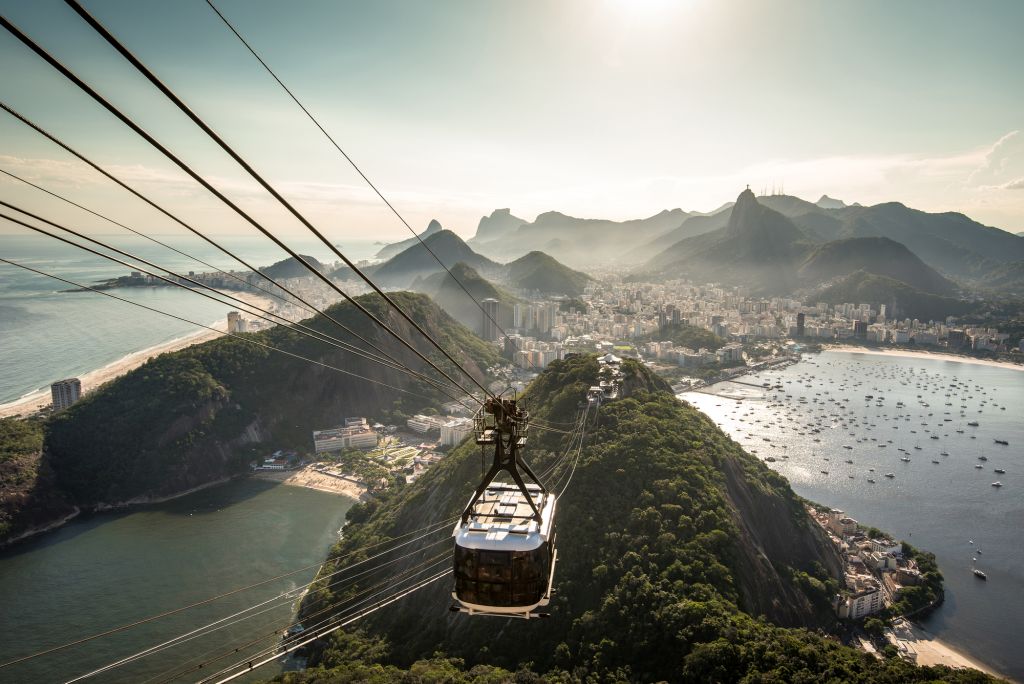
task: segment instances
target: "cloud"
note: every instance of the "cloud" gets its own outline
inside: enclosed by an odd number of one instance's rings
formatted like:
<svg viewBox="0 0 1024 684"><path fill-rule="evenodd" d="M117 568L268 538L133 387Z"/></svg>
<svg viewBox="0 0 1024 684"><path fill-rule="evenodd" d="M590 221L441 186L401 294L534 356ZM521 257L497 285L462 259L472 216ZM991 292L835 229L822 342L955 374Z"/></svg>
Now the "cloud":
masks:
<svg viewBox="0 0 1024 684"><path fill-rule="evenodd" d="M1024 174L1024 136L1019 131L1015 130L1006 134L990 147L982 163L969 175L968 184L982 188L1018 189L1011 186Z"/></svg>
<svg viewBox="0 0 1024 684"><path fill-rule="evenodd" d="M1015 180L1008 182L999 187L1002 189L1015 190L1024 190L1024 176Z"/></svg>

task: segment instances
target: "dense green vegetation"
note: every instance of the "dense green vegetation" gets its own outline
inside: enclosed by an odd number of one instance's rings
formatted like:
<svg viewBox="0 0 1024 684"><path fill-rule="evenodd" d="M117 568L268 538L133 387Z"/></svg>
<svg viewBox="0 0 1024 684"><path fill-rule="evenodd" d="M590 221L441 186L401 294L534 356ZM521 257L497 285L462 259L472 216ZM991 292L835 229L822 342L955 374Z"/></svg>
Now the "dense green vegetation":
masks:
<svg viewBox="0 0 1024 684"><path fill-rule="evenodd" d="M670 341L676 346L686 347L695 351L705 347L713 352L726 344L726 340L703 328L686 324L677 324L669 323L662 329L642 338L637 342L664 341Z"/></svg>
<svg viewBox="0 0 1024 684"><path fill-rule="evenodd" d="M626 398L605 404L589 430L572 486L559 500L559 563L550 618L540 623L452 616L447 611L449 586L435 584L367 618L363 636L342 633L311 653L312 670L279 678L289 682L354 681L362 677L380 681L595 681L851 681L856 682L987 681L980 673L914 667L897 659L880 661L806 628L828 628L834 623L828 603L838 565L834 549L813 524L783 478L750 457L701 414L671 397L663 384L638 363L624 363ZM364 548L457 513L480 472L476 446L464 445L398 496L354 508L343 541L331 552L330 570L365 557ZM533 414L553 423L572 421L584 390L596 380L598 367L592 356L553 363L528 390L527 401ZM303 602L302 616L312 616L357 589L350 583L322 582ZM541 471L550 464L563 436L540 432L531 436L528 460ZM363 587L382 578L365 578Z"/></svg>
<svg viewBox="0 0 1024 684"><path fill-rule="evenodd" d="M16 475L34 481L14 507L25 510L55 493L84 508L171 495L245 472L250 462L280 448L311 451L311 430L335 426L346 416L363 415L395 420L450 400L450 396L425 382L298 333L292 326L280 326L263 332L219 339L160 356L91 393L45 423L3 422L3 454L29 448L45 428L45 450L40 467L53 476L40 487L35 462L22 461ZM422 295L393 293L394 300L482 380L484 369L501 361L497 351L469 332ZM349 304L339 304L327 311L332 317L388 350L409 367L423 368L423 362L397 344ZM373 295L360 301L454 377L460 377L443 356ZM305 321L308 326L336 336L339 328L322 316Z"/></svg>
<svg viewBox="0 0 1024 684"><path fill-rule="evenodd" d="M41 419L32 419L24 420L13 418L1 418L0 423L0 463L2 463L39 452L42 448L43 438L43 423Z"/></svg>
<svg viewBox="0 0 1024 684"><path fill-rule="evenodd" d="M891 317L905 318L916 318L923 321L934 320L943 320L948 316L958 316L973 310L976 306L967 301L924 292L894 279L861 271L857 271L810 297L814 301L822 301L834 304L849 302L868 302L886 304Z"/></svg>
<svg viewBox="0 0 1024 684"><path fill-rule="evenodd" d="M937 605L943 599L943 577L938 568L934 554L921 551L903 541L902 546L904 557L912 559L916 562L924 583L917 586L908 586L903 589L899 600L887 608L886 615L892 617L916 613Z"/></svg>
<svg viewBox="0 0 1024 684"><path fill-rule="evenodd" d="M53 472L41 459L45 424L42 419L2 418L0 422L0 545L7 539L41 523L45 523L70 513L72 509L61 493L53 486Z"/></svg>

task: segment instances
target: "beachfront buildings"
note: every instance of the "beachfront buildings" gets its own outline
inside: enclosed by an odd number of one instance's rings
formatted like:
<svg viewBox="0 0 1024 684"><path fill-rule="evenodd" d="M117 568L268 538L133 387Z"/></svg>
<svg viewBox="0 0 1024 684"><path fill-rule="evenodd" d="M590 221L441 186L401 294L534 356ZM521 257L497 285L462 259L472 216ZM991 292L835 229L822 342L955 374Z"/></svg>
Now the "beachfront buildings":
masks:
<svg viewBox="0 0 1024 684"><path fill-rule="evenodd" d="M57 381L51 384L51 388L52 406L54 411L58 411L66 409L79 400L81 396L81 384L79 378L69 378Z"/></svg>
<svg viewBox="0 0 1024 684"><path fill-rule="evenodd" d="M848 593L837 597L835 608L838 617L856 620L881 610L885 607L884 598L879 581L868 575L847 576Z"/></svg>
<svg viewBox="0 0 1024 684"><path fill-rule="evenodd" d="M377 447L378 442L378 433L369 426L365 418L346 418L344 427L313 431L314 448L316 454L337 451L349 448L370 449Z"/></svg>

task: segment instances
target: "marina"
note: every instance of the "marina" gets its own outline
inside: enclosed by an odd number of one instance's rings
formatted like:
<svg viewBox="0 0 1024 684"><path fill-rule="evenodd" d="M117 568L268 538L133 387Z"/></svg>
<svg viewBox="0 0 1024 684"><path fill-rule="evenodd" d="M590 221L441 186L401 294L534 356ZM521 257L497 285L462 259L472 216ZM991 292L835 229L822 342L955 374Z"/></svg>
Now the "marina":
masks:
<svg viewBox="0 0 1024 684"><path fill-rule="evenodd" d="M946 602L923 622L929 631L1016 679L1024 679L1024 661L1002 629L1004 613L1024 611L1024 537L1024 514L1019 493L1024 484L1024 457L1016 447L1024 437L1024 374L1019 369L958 362L951 358L924 359L825 351L786 368L745 377L746 386L724 383L714 387L715 394L690 392L679 396L702 410L745 449L788 478L795 492L813 501L844 510L864 524L877 527L935 554L945 578ZM982 544L986 555L976 553Z"/></svg>

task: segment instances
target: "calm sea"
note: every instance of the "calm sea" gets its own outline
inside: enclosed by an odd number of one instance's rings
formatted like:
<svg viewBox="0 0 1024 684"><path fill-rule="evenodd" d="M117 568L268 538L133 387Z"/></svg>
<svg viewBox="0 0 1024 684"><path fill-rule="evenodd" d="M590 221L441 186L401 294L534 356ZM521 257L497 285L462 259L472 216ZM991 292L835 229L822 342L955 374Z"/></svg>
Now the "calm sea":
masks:
<svg viewBox="0 0 1024 684"><path fill-rule="evenodd" d="M351 501L343 497L292 486L245 480L205 490L176 500L120 514L105 514L72 522L58 530L0 553L0 662L103 631L320 562L336 539ZM0 682L46 682L65 681L276 596L311 581L314 571L308 570L201 607L0 670ZM128 682L159 681L206 658L288 626L297 601L297 596L268 604L274 609L239 622L227 621L226 628L86 680L100 682ZM238 654L205 667L180 681L195 681L211 671L236 662ZM271 677L281 666L261 668L260 677ZM263 638L256 647L273 645L277 637Z"/></svg>
<svg viewBox="0 0 1024 684"><path fill-rule="evenodd" d="M769 466L786 476L798 495L843 510L862 523L884 529L937 556L947 587L945 604L922 623L926 629L1017 681L1024 681L1024 650L1020 649L1024 615L1024 371L935 359L905 358L842 352L824 352L786 369L745 377L744 383L781 385L783 389L770 391L735 383L714 386L714 391L745 398L738 400L698 393L680 395L715 420L729 435L762 458L776 458ZM987 572L988 582L973 577L974 566ZM1010 442L1008 447L995 443L996 438Z"/></svg>
<svg viewBox="0 0 1024 684"><path fill-rule="evenodd" d="M48 386L54 380L79 375L102 367L129 354L191 334L200 328L93 293L68 293L63 283L0 263L0 348L5 356L0 366L0 405ZM127 268L40 236L0 235L0 256L86 285L128 274ZM116 295L207 325L221 321L231 307L220 305L196 294L176 288L135 288L112 291ZM175 271L206 271L211 269L140 238L107 237L102 239ZM248 261L263 267L287 256L266 240L237 239L224 241ZM173 238L161 239L224 270L242 268L197 239ZM341 245L348 257L355 259L368 258L380 247L369 241L354 241ZM296 242L295 249L325 261L331 261L324 248Z"/></svg>

